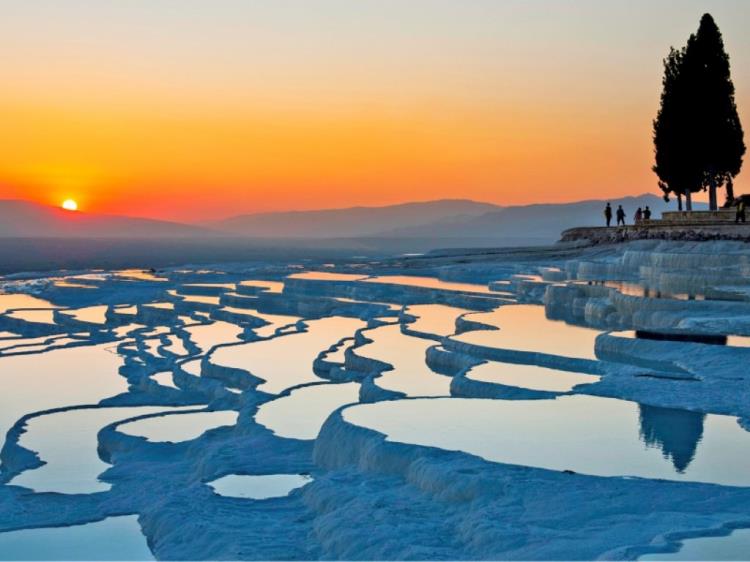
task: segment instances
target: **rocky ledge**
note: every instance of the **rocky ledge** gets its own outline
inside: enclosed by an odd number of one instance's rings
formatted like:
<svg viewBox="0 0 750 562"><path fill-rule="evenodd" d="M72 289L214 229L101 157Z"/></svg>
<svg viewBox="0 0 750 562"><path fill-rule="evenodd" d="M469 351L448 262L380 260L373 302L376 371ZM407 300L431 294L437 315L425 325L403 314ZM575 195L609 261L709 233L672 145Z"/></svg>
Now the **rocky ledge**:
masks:
<svg viewBox="0 0 750 562"><path fill-rule="evenodd" d="M579 227L566 230L562 232L560 242L587 242L593 245L619 243L635 240L711 241L716 240L730 240L750 242L750 223L744 224L736 224L732 222L693 222L671 223L659 221L654 221L648 224L631 225L622 227Z"/></svg>

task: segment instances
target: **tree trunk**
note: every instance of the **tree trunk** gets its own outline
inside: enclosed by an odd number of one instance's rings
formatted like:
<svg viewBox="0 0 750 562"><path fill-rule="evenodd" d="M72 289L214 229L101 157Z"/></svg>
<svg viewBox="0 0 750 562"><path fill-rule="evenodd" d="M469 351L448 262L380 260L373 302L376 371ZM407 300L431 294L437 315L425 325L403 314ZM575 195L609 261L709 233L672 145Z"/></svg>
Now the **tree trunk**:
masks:
<svg viewBox="0 0 750 562"><path fill-rule="evenodd" d="M717 188L715 180L711 179L709 187L709 210L714 211L718 209L717 202Z"/></svg>
<svg viewBox="0 0 750 562"><path fill-rule="evenodd" d="M678 211L682 211L683 210L682 195L683 194L678 193L677 196L678 207Z"/></svg>
<svg viewBox="0 0 750 562"><path fill-rule="evenodd" d="M689 190L687 190L685 195L686 199L686 210L688 211L692 211L692 192Z"/></svg>

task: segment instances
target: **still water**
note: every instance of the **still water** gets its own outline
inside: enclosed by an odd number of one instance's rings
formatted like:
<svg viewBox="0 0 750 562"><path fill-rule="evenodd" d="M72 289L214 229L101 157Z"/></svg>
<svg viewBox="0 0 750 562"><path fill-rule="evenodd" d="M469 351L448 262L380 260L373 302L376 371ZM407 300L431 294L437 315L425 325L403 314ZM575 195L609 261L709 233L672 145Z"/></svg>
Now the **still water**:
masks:
<svg viewBox="0 0 750 562"><path fill-rule="evenodd" d="M489 361L472 368L467 374L467 378L479 381L527 389L557 392L568 392L578 385L594 383L601 379L597 376L542 367L534 365L515 364L501 362Z"/></svg>
<svg viewBox="0 0 750 562"><path fill-rule="evenodd" d="M220 496L252 499L256 500L287 496L290 492L307 484L312 480L311 476L296 474L243 475L231 474L220 478L209 483L216 493Z"/></svg>
<svg viewBox="0 0 750 562"><path fill-rule="evenodd" d="M343 405L358 402L360 384L352 383L312 385L293 390L289 395L274 400L261 405L255 417L256 421L281 437L299 439L315 439L319 432L320 428L331 412Z"/></svg>
<svg viewBox="0 0 750 562"><path fill-rule="evenodd" d="M458 282L444 281L440 279L432 277L428 277L397 275L386 275L367 278L364 282L394 284L442 290L475 293L496 294L488 289L487 285Z"/></svg>
<svg viewBox="0 0 750 562"><path fill-rule="evenodd" d="M238 415L237 411L225 410L227 411L201 412L168 415L148 418L131 422L118 426L118 431L129 435L145 437L148 441L161 442L177 442L195 439L207 431L219 427L236 425Z"/></svg>
<svg viewBox="0 0 750 562"><path fill-rule="evenodd" d="M65 411L33 418L28 422L19 442L22 447L36 452L45 464L35 469L24 471L13 479L10 484L26 487L38 492L54 492L67 494L88 493L110 490L110 485L99 480L98 476L111 466L100 460L97 451L97 434L102 427L123 419L173 409L166 407L128 407L126 408L98 408Z"/></svg>
<svg viewBox="0 0 750 562"><path fill-rule="evenodd" d="M750 529L739 529L726 536L702 537L684 540L678 552L661 554L651 554L642 556L637 560L644 561L693 561L716 560L747 560L750 556Z"/></svg>
<svg viewBox="0 0 750 562"><path fill-rule="evenodd" d="M596 330L570 325L560 321L546 319L544 305L506 305L487 313L479 313L467 315L467 319L494 326L498 330L482 330L467 332L452 339L483 346L529 352L542 353L564 357L588 359L596 359L594 351L595 340L600 332Z"/></svg>
<svg viewBox="0 0 750 562"><path fill-rule="evenodd" d="M155 560L142 533L136 515L109 518L95 523L65 527L29 529L0 533L0 560L78 560L83 561L96 560L107 561L130 560L136 561Z"/></svg>
<svg viewBox="0 0 750 562"><path fill-rule="evenodd" d="M380 360L392 365L394 369L385 372L374 381L380 388L401 392L409 396L449 396L451 378L432 371L425 363L426 349L435 345L435 341L402 334L399 324L384 326L365 332L365 337L374 341L354 350L357 355Z"/></svg>
<svg viewBox="0 0 750 562"><path fill-rule="evenodd" d="M750 456L750 433L740 428L736 418L641 405L630 401L575 395L549 400L513 401L447 398L407 400L358 405L344 410L344 418L351 423L370 428L387 435L389 440L461 451L497 462L604 476L628 476L704 482L738 486L750 486L750 474L747 470L747 460ZM451 420L436 431L435 420Z"/></svg>
<svg viewBox="0 0 750 562"><path fill-rule="evenodd" d="M308 331L281 336L266 340L219 348L211 355L211 362L218 365L243 369L266 381L257 387L261 391L277 394L290 387L302 384L322 381L312 370L313 362L320 352L332 346L344 338L352 336L357 329L366 326L362 320L342 317L330 317L317 320L307 321Z"/></svg>
<svg viewBox="0 0 750 562"><path fill-rule="evenodd" d="M110 350L111 343L62 349L31 355L20 355L0 358L0 440L4 440L8 430L23 415L44 410L80 404L95 404L104 398L128 391L127 380L117 373L123 360Z"/></svg>

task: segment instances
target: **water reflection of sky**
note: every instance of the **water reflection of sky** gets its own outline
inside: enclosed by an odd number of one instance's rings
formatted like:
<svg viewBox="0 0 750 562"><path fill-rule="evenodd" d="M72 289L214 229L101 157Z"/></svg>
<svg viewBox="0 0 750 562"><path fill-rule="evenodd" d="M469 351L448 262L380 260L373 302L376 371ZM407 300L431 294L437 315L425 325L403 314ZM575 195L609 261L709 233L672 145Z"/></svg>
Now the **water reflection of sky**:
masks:
<svg viewBox="0 0 750 562"><path fill-rule="evenodd" d="M38 354L3 357L0 372L0 439L4 439L9 428L21 417L27 413L77 404L95 404L104 398L126 392L128 388L126 379L117 373L123 359L107 350L112 344L67 348Z"/></svg>
<svg viewBox="0 0 750 562"><path fill-rule="evenodd" d="M746 486L750 485L750 474L747 470L747 460L750 456L750 434L739 426L735 417L696 414L666 409L644 407L629 401L577 395L561 397L555 400L509 401L447 398L398 401L361 405L344 410L345 420L385 433L389 440L463 451L492 461L605 476L625 475ZM435 431L435 420L450 420Z"/></svg>
<svg viewBox="0 0 750 562"><path fill-rule="evenodd" d="M88 524L65 527L29 529L0 533L0 558L7 560L66 560L95 561L134 560L132 561L154 560L139 526L137 514L111 518Z"/></svg>
<svg viewBox="0 0 750 562"><path fill-rule="evenodd" d="M383 326L366 332L366 337L374 341L354 350L357 355L383 361L392 365L394 370L386 371L374 381L379 387L403 393L409 396L450 396L450 377L435 373L426 365L426 349L436 344L431 340L406 335L401 332L399 324Z"/></svg>
<svg viewBox="0 0 750 562"><path fill-rule="evenodd" d="M100 324L106 323L106 314L108 307L107 305L99 305L95 306L87 307L65 311L65 314L69 315L76 319L84 322Z"/></svg>
<svg viewBox="0 0 750 562"><path fill-rule="evenodd" d="M738 529L725 536L718 536L700 537L684 540L678 552L659 554L651 554L640 557L638 561L695 561L718 560L734 560L738 561L747 560L750 556L750 529Z"/></svg>
<svg viewBox="0 0 750 562"><path fill-rule="evenodd" d="M453 291L480 293L494 293L485 285L460 282L446 281L432 277L427 277L400 275L385 275L368 278L364 280L365 282L394 284Z"/></svg>
<svg viewBox="0 0 750 562"><path fill-rule="evenodd" d="M35 308L40 309L57 307L50 302L31 295L16 293L11 293L9 294L0 294L0 313L4 313L11 309L22 308Z"/></svg>
<svg viewBox="0 0 750 562"><path fill-rule="evenodd" d="M426 304L424 305L409 305L406 311L408 315L418 317L415 321L409 324L409 328L418 332L423 332L442 336L453 335L456 330L455 326L456 320L460 315L469 311L464 309L438 304Z"/></svg>
<svg viewBox="0 0 750 562"><path fill-rule="evenodd" d="M194 413L176 414L152 417L123 424L118 427L118 431L130 435L144 437L150 441L159 442L180 442L195 439L207 431L219 427L236 425L238 415L236 411L227 410L225 411L201 412Z"/></svg>
<svg viewBox="0 0 750 562"><path fill-rule="evenodd" d="M298 439L312 439L316 438L322 425L331 412L343 405L358 402L360 384L352 382L351 383L314 385L295 389L288 395L261 405L255 417L256 421L282 437Z"/></svg>
<svg viewBox="0 0 750 562"><path fill-rule="evenodd" d="M69 494L82 493L89 493L108 490L110 485L98 480L98 476L110 466L99 459L97 451L97 434L101 428L121 419L167 410L172 408L162 406L154 407L101 408L64 411L33 418L27 424L25 433L21 436L20 443L24 448L37 452L45 464L35 469L24 471L9 483L30 488L37 492L53 492Z"/></svg>
<svg viewBox="0 0 750 562"><path fill-rule="evenodd" d="M318 280L329 281L353 281L362 279L366 277L361 274L355 274L331 272L312 271L308 271L303 273L294 273L287 278L294 279Z"/></svg>
<svg viewBox="0 0 750 562"><path fill-rule="evenodd" d="M544 305L505 305L491 312L466 315L467 319L495 326L499 330L482 330L467 332L454 337L454 339L477 345L530 352L535 352L574 358L596 359L594 350L595 340L600 331L567 324L561 321L550 320L546 318Z"/></svg>
<svg viewBox="0 0 750 562"><path fill-rule="evenodd" d="M54 325L55 323L53 310L49 310L37 309L39 310L30 309L28 310L17 310L6 313L8 317L22 320L28 322Z"/></svg>
<svg viewBox="0 0 750 562"><path fill-rule="evenodd" d="M240 341L239 336L243 330L237 325L221 321L217 321L207 325L190 326L183 329L189 334L190 339L201 351L206 352L216 345L223 343L230 343Z"/></svg>
<svg viewBox="0 0 750 562"><path fill-rule="evenodd" d="M211 363L246 370L265 381L257 388L263 392L278 393L287 388L301 384L322 381L312 370L313 362L320 352L332 346L342 339L353 335L356 330L365 326L364 322L358 319L339 317L329 317L306 322L308 331L240 345L219 348L211 356Z"/></svg>
<svg viewBox="0 0 750 562"><path fill-rule="evenodd" d="M262 289L269 293L281 293L283 289L284 283L279 281L251 280L247 280L239 283L240 286L256 287Z"/></svg>
<svg viewBox="0 0 750 562"><path fill-rule="evenodd" d="M491 383L522 388L555 392L566 392L571 390L577 385L594 383L601 379L597 376L542 367L535 365L527 365L489 361L472 368L467 374L467 378L474 380Z"/></svg>
<svg viewBox="0 0 750 562"><path fill-rule="evenodd" d="M232 474L220 478L209 483L216 493L221 496L254 499L265 499L285 496L295 489L303 486L312 480L310 476L297 474L240 475Z"/></svg>

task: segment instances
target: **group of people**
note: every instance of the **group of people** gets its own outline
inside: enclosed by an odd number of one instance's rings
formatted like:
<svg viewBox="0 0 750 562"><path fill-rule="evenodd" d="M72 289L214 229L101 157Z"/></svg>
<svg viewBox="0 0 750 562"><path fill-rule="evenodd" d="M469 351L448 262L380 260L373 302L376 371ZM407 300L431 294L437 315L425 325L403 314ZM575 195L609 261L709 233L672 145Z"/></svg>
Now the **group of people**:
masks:
<svg viewBox="0 0 750 562"><path fill-rule="evenodd" d="M644 220L650 220L652 213L648 205L644 208L638 207L635 213L634 218L635 223L637 224ZM625 226L626 222L625 223L626 213L620 204L616 211L616 216L617 226ZM613 215L611 204L607 202L604 212L607 227L611 227L611 222Z"/></svg>
<svg viewBox="0 0 750 562"><path fill-rule="evenodd" d="M746 205L744 199L737 199L736 210L735 223L746 223ZM648 205L644 208L638 207L634 215L634 222L637 224L643 221L647 221L651 219L652 212ZM615 214L617 226L625 226L626 213L622 207L623 206L619 204ZM613 216L613 211L610 203L608 202L604 210L604 214L607 227L610 227Z"/></svg>

